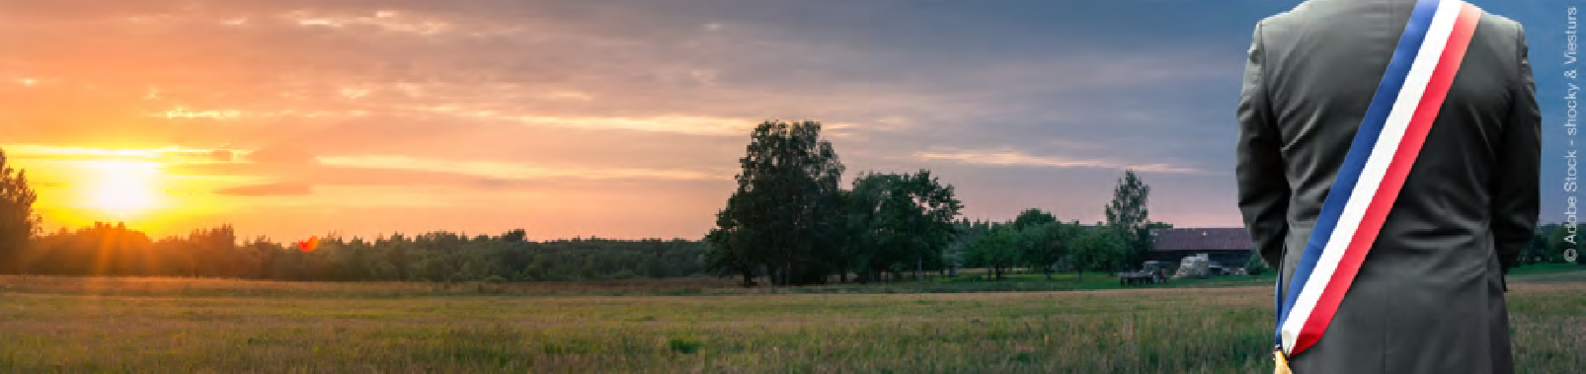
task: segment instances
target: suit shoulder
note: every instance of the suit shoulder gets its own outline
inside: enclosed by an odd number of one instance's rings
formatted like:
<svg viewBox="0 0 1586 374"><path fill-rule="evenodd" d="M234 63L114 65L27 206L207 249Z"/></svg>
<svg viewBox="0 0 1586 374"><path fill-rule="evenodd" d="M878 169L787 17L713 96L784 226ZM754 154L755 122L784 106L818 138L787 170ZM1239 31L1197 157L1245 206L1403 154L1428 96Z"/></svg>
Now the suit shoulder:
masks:
<svg viewBox="0 0 1586 374"><path fill-rule="evenodd" d="M1292 22L1295 18L1297 13L1305 13L1311 6L1312 1L1306 1L1297 5L1292 9L1268 16L1260 20L1256 25L1280 25Z"/></svg>
<svg viewBox="0 0 1586 374"><path fill-rule="evenodd" d="M1256 25L1257 29L1267 30L1267 33L1287 34L1291 31L1306 28L1315 24L1320 20L1325 19L1337 13L1341 5L1345 5L1349 3L1340 3L1330 0L1306 0L1296 5L1291 9L1262 18Z"/></svg>
<svg viewBox="0 0 1586 374"><path fill-rule="evenodd" d="M1523 25L1513 19L1487 11L1482 8L1482 16L1478 23L1478 29L1487 29L1502 34L1518 34L1523 33Z"/></svg>

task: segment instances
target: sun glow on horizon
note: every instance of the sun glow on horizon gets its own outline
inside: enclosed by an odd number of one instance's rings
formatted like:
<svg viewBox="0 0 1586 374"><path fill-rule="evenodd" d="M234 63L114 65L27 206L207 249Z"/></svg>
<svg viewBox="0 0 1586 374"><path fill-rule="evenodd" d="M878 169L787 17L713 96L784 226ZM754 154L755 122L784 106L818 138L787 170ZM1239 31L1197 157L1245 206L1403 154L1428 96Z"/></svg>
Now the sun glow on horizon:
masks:
<svg viewBox="0 0 1586 374"><path fill-rule="evenodd" d="M88 186L83 190L85 207L122 219L138 216L160 209L163 205L154 180L160 173L160 163L145 161L102 160L89 162L94 173L89 177Z"/></svg>

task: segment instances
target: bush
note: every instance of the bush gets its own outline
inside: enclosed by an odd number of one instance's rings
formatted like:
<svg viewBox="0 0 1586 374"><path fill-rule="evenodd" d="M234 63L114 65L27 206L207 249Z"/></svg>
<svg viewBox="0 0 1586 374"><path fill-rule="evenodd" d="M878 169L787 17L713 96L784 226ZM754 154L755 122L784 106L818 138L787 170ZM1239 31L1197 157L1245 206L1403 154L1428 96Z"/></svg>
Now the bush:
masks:
<svg viewBox="0 0 1586 374"><path fill-rule="evenodd" d="M1245 265L1246 272L1250 275L1260 275L1271 269L1260 256L1253 253Z"/></svg>

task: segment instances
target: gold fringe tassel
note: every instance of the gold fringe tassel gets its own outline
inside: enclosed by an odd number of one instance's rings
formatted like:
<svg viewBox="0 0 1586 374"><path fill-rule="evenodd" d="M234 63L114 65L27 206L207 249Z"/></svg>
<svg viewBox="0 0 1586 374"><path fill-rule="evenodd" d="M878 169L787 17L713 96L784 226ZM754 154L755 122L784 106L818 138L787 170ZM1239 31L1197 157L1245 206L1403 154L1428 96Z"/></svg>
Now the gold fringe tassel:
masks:
<svg viewBox="0 0 1586 374"><path fill-rule="evenodd" d="M1277 374L1292 374L1292 372L1288 366L1287 360L1281 349L1275 349L1273 353L1276 365L1274 373Z"/></svg>

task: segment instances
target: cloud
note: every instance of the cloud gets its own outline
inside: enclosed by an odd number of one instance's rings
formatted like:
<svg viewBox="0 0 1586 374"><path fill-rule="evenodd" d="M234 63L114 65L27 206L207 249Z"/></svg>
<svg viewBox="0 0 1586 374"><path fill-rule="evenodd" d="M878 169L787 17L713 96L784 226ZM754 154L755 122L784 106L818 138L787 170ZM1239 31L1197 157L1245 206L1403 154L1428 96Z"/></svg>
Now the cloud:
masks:
<svg viewBox="0 0 1586 374"><path fill-rule="evenodd" d="M950 48L888 48L809 36L819 34L762 18L761 11L790 5L759 2L751 15L709 11L708 2L669 2L668 7L629 2L526 3L478 1L443 7L408 1L345 2L330 4L291 2L224 2L188 9L177 3L124 9L127 13L158 16L144 23L88 23L104 32L71 32L51 39L86 48L102 43L133 46L140 50L115 63L84 61L43 48L19 48L12 52L35 68L100 81L128 81L128 97L147 97L149 79L160 80L162 100L187 104L158 107L148 111L167 120L226 120L291 111L307 113L331 107L377 113L413 110L452 115L454 120L506 120L532 126L580 126L713 135L743 133L743 124L761 118L818 118L831 122L863 123L899 115L968 117L1052 104L1029 94L1159 85L1216 74L1214 55L1192 44L1169 50L1090 50L1083 54L1061 52L1065 39L1049 40L1053 44L998 56L952 53ZM196 19L229 20L251 15L249 30L233 30ZM433 34L391 31L434 21L453 26ZM708 24L733 24L730 32L708 32ZM859 37L877 31L842 25ZM183 37L183 44L155 43L163 37ZM937 121L920 121L917 126L944 125ZM1161 62L1174 55L1171 67Z"/></svg>
<svg viewBox="0 0 1586 374"><path fill-rule="evenodd" d="M111 160L115 161L130 160L166 163L186 163L231 162L233 153L230 149L186 149L178 147L171 147L152 149L109 149L86 147L27 144L4 145L7 156L22 159L73 161L100 161Z"/></svg>
<svg viewBox="0 0 1586 374"><path fill-rule="evenodd" d="M422 35L433 35L454 30L452 23L434 18L422 17L415 17L407 13L389 10L376 10L372 16L345 16L321 14L303 10L297 10L286 13L282 18L302 26L321 26L335 29L348 28L370 28L384 32L407 33Z"/></svg>
<svg viewBox="0 0 1586 374"><path fill-rule="evenodd" d="M697 170L676 169L670 170L615 168L597 169L562 169L538 167L523 164L483 161L462 161L402 156L332 156L319 158L326 166L337 166L353 168L409 170L452 173L497 179L526 179L569 178L602 180L609 179L648 179L703 180L724 180L733 178L731 173L715 173Z"/></svg>
<svg viewBox="0 0 1586 374"><path fill-rule="evenodd" d="M313 193L313 189L311 185L296 183L268 183L266 184L260 184L232 187L219 189L214 191L217 194L235 196L295 196L308 195Z"/></svg>
<svg viewBox="0 0 1586 374"><path fill-rule="evenodd" d="M248 161L253 163L264 164L305 165L317 163L315 156L303 150L289 146L276 146L272 147L268 147L248 152L244 157Z"/></svg>
<svg viewBox="0 0 1586 374"><path fill-rule="evenodd" d="M662 169L601 167L539 166L524 163L481 160L468 160L396 155L311 155L295 148L266 148L249 153L243 162L221 163L186 163L165 165L161 171L171 176L278 181L263 187L247 186L243 189L224 189L222 193L237 194L277 192L286 186L332 186L370 188L390 187L439 188L450 193L463 193L501 191L606 191L614 193L630 193L642 190L706 190L730 187L733 171L698 168L666 168Z"/></svg>
<svg viewBox="0 0 1586 374"><path fill-rule="evenodd" d="M1143 172L1196 174L1205 172L1198 169L1178 166L1167 163L1132 163L1113 159L1091 158L1070 158L1032 155L1019 151L1007 149L997 150L949 150L916 152L914 157L924 160L941 160L972 164L996 166L1027 166L1057 168L1130 169Z"/></svg>
<svg viewBox="0 0 1586 374"><path fill-rule="evenodd" d="M1066 179L1065 194L1083 196L1085 177L1127 167L1163 173L1162 183L1178 183L1229 168L1230 107L1251 25L1239 13L1202 5L1152 4L1163 11L1142 14L1122 2L1024 2L915 4L874 0L821 5L803 1L552 1L310 0L232 1L144 0L128 2L64 0L10 3L0 15L0 34L31 36L9 41L0 54L0 131L6 143L86 150L31 153L33 158L157 160L166 174L217 183L202 189L235 194L293 193L312 186L312 199L362 198L364 203L446 194L478 195L481 201L537 193L582 196L556 217L599 216L589 206L619 198L643 201L658 191L692 198L703 215L681 216L654 210L631 212L703 227L726 192L752 127L764 119L820 120L850 170L934 168L962 178L950 181L969 197L967 213L989 217L1023 208L1017 196L1035 195ZM1020 167L1036 167L1049 182L1035 187ZM1130 26L1151 23L1175 29L1170 35ZM1007 174L995 183L976 178L982 172ZM389 195L358 194L388 188L404 191ZM490 203L452 207L463 213ZM1126 14L1137 22L1109 24ZM463 200L436 199L447 204L472 204Z"/></svg>
<svg viewBox="0 0 1586 374"><path fill-rule="evenodd" d="M692 116L616 117L587 116L576 117L539 116L523 110L507 111L488 109L465 109L461 105L447 105L413 108L422 111L441 114L461 119L469 119L491 121L502 121L534 127L562 127L582 129L611 129L653 132L674 132L686 134L735 136L749 133L758 123L754 119Z"/></svg>

